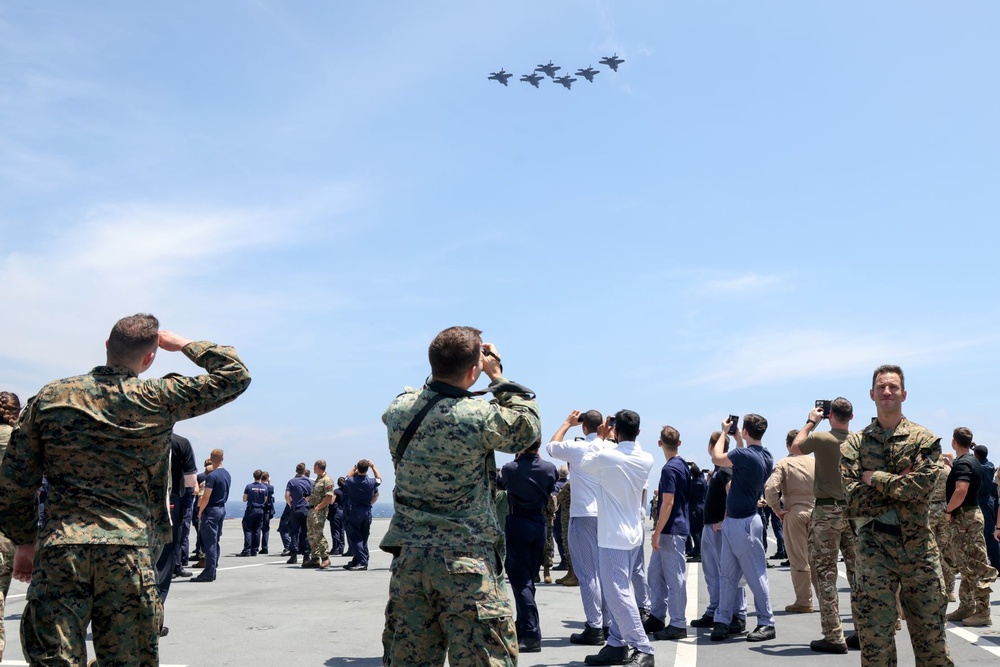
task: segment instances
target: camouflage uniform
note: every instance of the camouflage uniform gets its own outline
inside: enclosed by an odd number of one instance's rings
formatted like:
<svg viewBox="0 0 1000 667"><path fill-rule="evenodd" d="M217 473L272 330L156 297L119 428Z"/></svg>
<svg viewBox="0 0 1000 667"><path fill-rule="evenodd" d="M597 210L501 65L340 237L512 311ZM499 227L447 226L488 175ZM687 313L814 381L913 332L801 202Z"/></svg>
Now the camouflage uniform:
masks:
<svg viewBox="0 0 1000 667"><path fill-rule="evenodd" d="M502 579L502 535L495 516L490 479L496 468L494 450L513 453L524 450L539 438L540 426L537 403L528 395L497 385L506 381L500 378L489 386L495 397L492 401L477 400L468 392L435 380L420 389L408 388L392 402L382 418L388 429L389 448L396 470L393 519L379 547L394 554L383 637L385 665L443 665L446 651L451 667L517 665L517 649L512 608ZM415 416L437 394L446 395L426 415L400 461L397 450L401 436Z"/></svg>
<svg viewBox="0 0 1000 667"><path fill-rule="evenodd" d="M562 580L575 581L576 577L572 562L568 541L569 515L571 503L571 491L570 486L571 482L568 479L557 495L557 502L559 509L562 513L563 521L563 527L562 534L563 550L567 567L567 574L561 579L556 582L560 584Z"/></svg>
<svg viewBox="0 0 1000 667"><path fill-rule="evenodd" d="M916 663L926 667L953 666L945 634L945 615L947 600L941 571L938 547L928 524L930 497L942 466L940 439L927 429L904 418L893 431L887 432L875 421L859 433L851 434L842 447L841 469L847 497L847 517L867 519L858 532L856 585L852 592L852 610L860 640L863 665L893 666L897 664L894 631L897 618L896 589L905 612ZM862 475L866 471L874 471L870 485L863 484Z"/></svg>
<svg viewBox="0 0 1000 667"><path fill-rule="evenodd" d="M948 490L954 495L956 480L968 481L972 477L966 500L962 505L952 510L948 524L950 547L944 554L949 566L961 575L959 594L960 609L970 610L970 616L983 617L988 620L990 616L990 596L992 589L990 585L997 577L997 572L989 563L983 534L984 520L976 496L982 475L980 464L972 454L966 454L955 459L949 474Z"/></svg>
<svg viewBox="0 0 1000 667"><path fill-rule="evenodd" d="M318 510L314 509L326 496L330 496L332 501L336 485L334 481L325 471L316 479L309 497L309 503L312 508L307 517L307 538L311 549L310 560L322 562L329 560L329 545L325 537L324 530L328 517L329 505Z"/></svg>
<svg viewBox="0 0 1000 667"><path fill-rule="evenodd" d="M546 531L546 535L543 553L543 565L545 578L549 580L544 583L551 583L550 574L550 570L553 565L553 552L554 548L553 541L554 519L557 508L556 499L554 494L550 494L548 502L545 509Z"/></svg>
<svg viewBox="0 0 1000 667"><path fill-rule="evenodd" d="M930 506L929 524L939 548L941 566L946 593L950 598L953 594L954 590L956 571L949 566L948 559L951 549L951 542L947 519L945 515L946 503L946 486L948 474L948 468L944 467L941 471L935 484L931 499Z"/></svg>
<svg viewBox="0 0 1000 667"><path fill-rule="evenodd" d="M22 648L30 664L86 665L87 623L91 620L95 650L102 667L158 666L158 640L163 611L156 589L152 555L171 535L166 513L167 459L174 422L203 414L230 402L247 388L251 376L232 348L196 341L182 348L185 355L208 373L193 378L174 374L142 381L129 368L101 366L84 375L49 383L28 403L14 431L0 470L0 529L19 545L36 544L33 573L21 626ZM33 498L44 474L50 482L45 523L39 529Z"/></svg>

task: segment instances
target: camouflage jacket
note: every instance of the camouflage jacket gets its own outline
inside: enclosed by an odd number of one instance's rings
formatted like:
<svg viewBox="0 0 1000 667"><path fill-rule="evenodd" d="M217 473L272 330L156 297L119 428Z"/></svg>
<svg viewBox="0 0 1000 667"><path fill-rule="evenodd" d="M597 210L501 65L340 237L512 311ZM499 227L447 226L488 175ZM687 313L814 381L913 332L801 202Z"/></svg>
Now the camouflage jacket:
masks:
<svg viewBox="0 0 1000 667"><path fill-rule="evenodd" d="M325 507L329 507L332 503L335 496L334 492L335 484L330 475L324 471L316 480L310 493L308 500L310 507L314 508L322 501L325 496L331 496L331 502Z"/></svg>
<svg viewBox="0 0 1000 667"><path fill-rule="evenodd" d="M7 424L0 424L0 460L1 462L7 448L13 428Z"/></svg>
<svg viewBox="0 0 1000 667"><path fill-rule="evenodd" d="M928 532L928 513L933 491L942 468L940 440L929 430L904 418L892 433L886 433L876 420L861 432L851 434L842 446L841 471L846 492L847 517L875 519L894 509L905 540L926 540ZM870 487L862 482L863 471L874 471ZM907 474L900 474L908 468L912 468Z"/></svg>
<svg viewBox="0 0 1000 667"><path fill-rule="evenodd" d="M540 420L536 401L525 394L498 390L491 401L477 399L468 392L433 381L419 390L409 387L390 404L382 418L387 427L390 453L395 465L394 515L380 547L388 551L401 547L430 547L463 550L485 545L496 545L502 537L496 518L490 478L496 469L494 451L513 453L521 452L540 438ZM416 414L439 392L448 396L433 407L416 431L401 462L396 454L400 438ZM490 388L507 381L500 377Z"/></svg>
<svg viewBox="0 0 1000 667"><path fill-rule="evenodd" d="M208 342L192 342L183 348L184 355L209 372L192 378L175 374L143 381L127 368L99 366L87 374L51 382L29 401L19 420L0 468L0 530L19 544L55 545L60 544L111 544L149 546L161 540L164 526L169 532L169 520L165 521L170 439L175 422L203 414L234 400L250 383L250 374L233 349ZM33 498L45 474L49 485L45 524L39 531Z"/></svg>

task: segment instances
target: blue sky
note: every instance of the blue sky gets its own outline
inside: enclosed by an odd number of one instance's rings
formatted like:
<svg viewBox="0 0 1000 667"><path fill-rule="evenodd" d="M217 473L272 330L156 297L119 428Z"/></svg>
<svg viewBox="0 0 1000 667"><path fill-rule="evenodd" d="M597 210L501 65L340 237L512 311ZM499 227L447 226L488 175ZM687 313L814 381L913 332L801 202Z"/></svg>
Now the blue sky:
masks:
<svg viewBox="0 0 1000 667"><path fill-rule="evenodd" d="M998 326L995 255L1000 192L1000 97L996 83L1000 6L993 2L775 2L761 3L555 2L462 3L196 2L7 2L0 5L0 273L5 305L0 348L0 385L28 397L49 380L86 371L103 361L103 342L117 317L147 310L180 335L235 345L255 376L250 390L233 405L178 427L203 455L220 445L238 482L262 466L281 484L298 462L326 458L340 475L360 456L372 457L392 483L381 412L404 385L419 385L427 375L426 346L437 331L455 324L477 325L502 352L509 377L538 391L546 439L572 408L635 409L643 418L641 441L652 450L661 424L681 430L683 454L707 466L706 437L727 413L759 412L771 423L764 443L781 455L784 432L802 424L814 399L843 395L854 401L860 426L875 413L867 394L874 366L899 362L907 372L907 416L946 436L958 424L972 427L978 442L1000 450L995 403ZM581 78L570 91L545 80L538 91L516 78L550 59L567 70L594 65L602 70L592 85ZM161 355L153 372L196 370L179 355ZM613 51L627 60L615 74L597 62ZM516 75L506 89L485 77L502 67Z"/></svg>

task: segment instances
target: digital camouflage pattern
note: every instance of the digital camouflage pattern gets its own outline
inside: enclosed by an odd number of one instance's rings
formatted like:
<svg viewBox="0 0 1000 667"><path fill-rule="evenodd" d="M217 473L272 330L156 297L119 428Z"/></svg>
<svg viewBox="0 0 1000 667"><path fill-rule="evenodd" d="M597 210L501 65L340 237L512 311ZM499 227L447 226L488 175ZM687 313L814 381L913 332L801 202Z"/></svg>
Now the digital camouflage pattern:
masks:
<svg viewBox="0 0 1000 667"><path fill-rule="evenodd" d="M960 605L973 611L971 615L989 614L990 606L991 583L997 579L997 572L989 563L983 531L984 522L981 510L976 507L959 513L953 513L948 523L949 547L945 559L950 567L961 575L961 579L958 596Z"/></svg>
<svg viewBox="0 0 1000 667"><path fill-rule="evenodd" d="M0 659L2 659L5 648L6 639L4 619L5 615L5 601L12 578L13 560L15 545L0 533ZM0 424L0 462L6 450L13 428L7 424Z"/></svg>
<svg viewBox="0 0 1000 667"><path fill-rule="evenodd" d="M389 603L386 609L386 628L383 638L385 650L384 665L444 665L446 651L450 667L513 667L517 665L518 653L513 613L502 575L497 572L495 552L450 551L437 548L403 548L392 561Z"/></svg>
<svg viewBox="0 0 1000 667"><path fill-rule="evenodd" d="M516 665L517 655L512 608L502 581L503 535L497 520L491 480L496 469L495 452L520 453L540 438L539 407L530 395L498 387L507 380L499 377L489 386L495 397L489 401L477 399L469 392L435 381L419 389L408 388L390 404L382 418L387 427L390 454L395 466L394 515L379 547L394 554L384 638L386 665L442 664L447 650L451 667L471 665ZM417 413L439 392L447 396L432 407L415 433L402 460L398 455L399 440Z"/></svg>
<svg viewBox="0 0 1000 667"><path fill-rule="evenodd" d="M845 642L839 608L838 571L838 555L843 554L849 585L853 593L855 582L856 560L856 539L850 522L844 517L844 507L836 505L815 505L809 525L809 559L817 580L818 598L823 638L829 642L840 643Z"/></svg>
<svg viewBox="0 0 1000 667"><path fill-rule="evenodd" d="M937 544L929 528L929 505L932 492L942 467L940 440L929 430L904 418L893 431L886 431L875 421L859 433L851 434L842 447L841 470L847 497L847 518L872 519L894 513L898 520L901 537L876 531L872 522L865 523L858 531L856 585L852 590L852 610L861 645L862 665L889 667L897 664L894 633L897 616L896 590L905 613L916 663L928 667L953 666L945 634L945 614L947 603ZM862 482L863 471L874 471L870 486Z"/></svg>
<svg viewBox="0 0 1000 667"><path fill-rule="evenodd" d="M950 533L947 519L945 515L946 505L946 485L949 472L947 467L943 467L939 475L934 488L930 505L929 524L938 546L941 557L941 565L946 594L950 598L954 591L956 571L949 566L947 557L951 549Z"/></svg>
<svg viewBox="0 0 1000 667"><path fill-rule="evenodd" d="M94 645L103 666L156 664L160 611L150 553L171 535L166 515L167 455L174 423L214 410L238 397L250 383L250 373L232 348L194 341L183 348L184 355L209 372L192 378L175 374L143 380L128 368L99 366L88 374L51 382L29 401L13 432L0 469L0 530L18 544L36 544L35 564L21 628L25 657L33 664L85 664L86 620L92 619ZM34 499L44 474L49 484L45 524L38 528ZM74 572L93 571L96 589L77 590Z"/></svg>
<svg viewBox="0 0 1000 667"><path fill-rule="evenodd" d="M568 540L571 499L571 491L570 487L571 481L567 480L557 495L557 502L559 510L562 512L563 521L563 525L561 538L563 543L563 551L565 560L567 567L567 574L564 576L568 579L574 579L576 578L572 563Z"/></svg>
<svg viewBox="0 0 1000 667"><path fill-rule="evenodd" d="M310 559L324 561L329 559L329 545L325 537L324 530L328 518L329 504L319 510L312 509L309 513L307 519L307 537L311 550ZM310 507L315 508L328 495L332 500L336 486L331 477L324 471L317 479L314 484L308 500Z"/></svg>
<svg viewBox="0 0 1000 667"><path fill-rule="evenodd" d="M542 563L546 573L553 565L553 551L554 545L553 541L554 525L554 519L557 508L556 499L554 494L550 494L544 513L546 522L546 534L545 543L543 551L543 559Z"/></svg>

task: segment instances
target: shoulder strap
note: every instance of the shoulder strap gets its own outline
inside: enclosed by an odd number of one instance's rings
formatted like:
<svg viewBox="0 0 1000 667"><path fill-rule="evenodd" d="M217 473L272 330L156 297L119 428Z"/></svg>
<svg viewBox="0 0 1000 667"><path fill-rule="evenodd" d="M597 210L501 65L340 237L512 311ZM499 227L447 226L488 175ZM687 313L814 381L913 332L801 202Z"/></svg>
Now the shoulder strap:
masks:
<svg viewBox="0 0 1000 667"><path fill-rule="evenodd" d="M431 409L441 400L447 397L443 394L439 393L433 396L413 418L401 437L397 447L395 458L395 466L399 465L412 438L422 422Z"/></svg>

